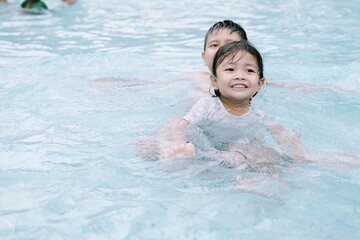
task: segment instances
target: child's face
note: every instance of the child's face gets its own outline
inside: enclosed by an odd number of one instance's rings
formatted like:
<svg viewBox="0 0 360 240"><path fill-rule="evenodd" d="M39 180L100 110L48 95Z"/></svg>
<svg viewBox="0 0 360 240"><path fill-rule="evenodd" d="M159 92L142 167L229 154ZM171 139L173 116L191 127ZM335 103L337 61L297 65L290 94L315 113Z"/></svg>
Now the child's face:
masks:
<svg viewBox="0 0 360 240"><path fill-rule="evenodd" d="M206 64L210 71L211 71L212 63L215 55L218 49L222 46L230 42L239 41L241 40L239 35L235 32L231 33L229 29L224 28L213 32L208 36L204 52L202 52L202 57L205 64Z"/></svg>
<svg viewBox="0 0 360 240"><path fill-rule="evenodd" d="M216 78L211 74L211 80L213 85L219 89L222 98L225 98L235 103L240 103L244 101L247 101L254 96L254 94L260 90L264 82L264 78L260 79L259 75L259 71L257 62L256 57L247 52L239 51L233 59L232 56L227 56L217 68L216 72L217 76Z"/></svg>

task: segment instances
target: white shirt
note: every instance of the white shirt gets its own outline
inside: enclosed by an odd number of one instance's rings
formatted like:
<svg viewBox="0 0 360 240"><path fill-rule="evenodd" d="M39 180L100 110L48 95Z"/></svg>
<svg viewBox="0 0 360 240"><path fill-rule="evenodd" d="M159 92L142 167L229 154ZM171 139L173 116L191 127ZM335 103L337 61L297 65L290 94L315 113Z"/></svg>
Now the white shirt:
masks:
<svg viewBox="0 0 360 240"><path fill-rule="evenodd" d="M245 126L250 124L254 124L258 123L263 125L265 118L265 114L257 110L250 106L249 110L244 114L240 116L231 115L225 108L221 101L219 97L207 97L199 100L190 110L185 116L184 119L190 123L195 124L199 122L217 122L223 124L229 125L233 127L241 126Z"/></svg>
<svg viewBox="0 0 360 240"><path fill-rule="evenodd" d="M240 116L231 115L225 108L219 97L206 97L199 100L184 117L185 120L189 122L186 133L188 140L195 143L202 142L197 145L219 146L215 148L223 148L221 147L235 141L235 142L243 144L253 142L259 142L260 139L264 140L264 137L269 134L267 126L272 125L272 122L267 118L263 112L250 106L248 112Z"/></svg>

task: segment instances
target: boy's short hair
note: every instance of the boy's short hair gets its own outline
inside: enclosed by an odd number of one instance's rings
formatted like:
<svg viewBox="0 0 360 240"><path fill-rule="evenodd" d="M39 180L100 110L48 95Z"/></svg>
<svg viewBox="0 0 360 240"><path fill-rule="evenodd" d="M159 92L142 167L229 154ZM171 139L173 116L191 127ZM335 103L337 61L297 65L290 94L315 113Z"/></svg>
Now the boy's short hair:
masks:
<svg viewBox="0 0 360 240"><path fill-rule="evenodd" d="M220 21L214 24L207 32L205 36L204 47L204 52L206 48L207 39L209 35L216 31L220 29L229 29L232 34L233 32L237 33L240 38L240 40L248 40L247 37L245 30L238 24L234 22L231 20L223 20L225 21Z"/></svg>

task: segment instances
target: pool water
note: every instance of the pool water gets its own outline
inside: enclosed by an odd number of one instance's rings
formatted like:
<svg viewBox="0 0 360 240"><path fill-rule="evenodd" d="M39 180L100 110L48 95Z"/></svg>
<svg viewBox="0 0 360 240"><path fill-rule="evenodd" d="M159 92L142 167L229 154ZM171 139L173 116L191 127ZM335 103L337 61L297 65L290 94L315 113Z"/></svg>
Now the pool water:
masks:
<svg viewBox="0 0 360 240"><path fill-rule="evenodd" d="M0 5L0 239L360 239L360 160L337 156L339 152L360 156L360 134L360 38L359 18L360 2L353 0L342 2L332 0L308 1L218 1L110 1L80 0L71 7L56 0L45 0L51 10L45 14L23 14L18 7L22 1L13 0ZM256 171L248 172L228 167L208 159L189 159L170 162L150 161L139 156L136 142L153 136L173 115L183 115L189 109L185 99L195 86L184 77L194 72L206 70L200 56L206 31L214 22L229 18L241 24L247 32L249 38L264 56L265 74L271 81L316 86L304 89L269 85L254 101L276 121L301 134L303 145L320 156L332 156L328 160L281 167L276 177Z"/></svg>

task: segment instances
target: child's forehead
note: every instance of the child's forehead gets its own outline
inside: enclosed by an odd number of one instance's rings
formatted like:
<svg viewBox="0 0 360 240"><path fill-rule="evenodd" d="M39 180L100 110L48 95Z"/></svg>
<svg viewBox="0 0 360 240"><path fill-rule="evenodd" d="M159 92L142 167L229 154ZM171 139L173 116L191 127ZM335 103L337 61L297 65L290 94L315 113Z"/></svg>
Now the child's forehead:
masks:
<svg viewBox="0 0 360 240"><path fill-rule="evenodd" d="M249 53L249 52L242 50L234 54L230 54L225 57L221 64L231 64L244 63L254 65L257 67L258 66L256 57Z"/></svg>
<svg viewBox="0 0 360 240"><path fill-rule="evenodd" d="M237 40L241 40L241 39L240 35L236 32L231 30L232 29L226 28L219 28L221 29L216 29L208 35L208 41L223 37L231 37L236 39Z"/></svg>

